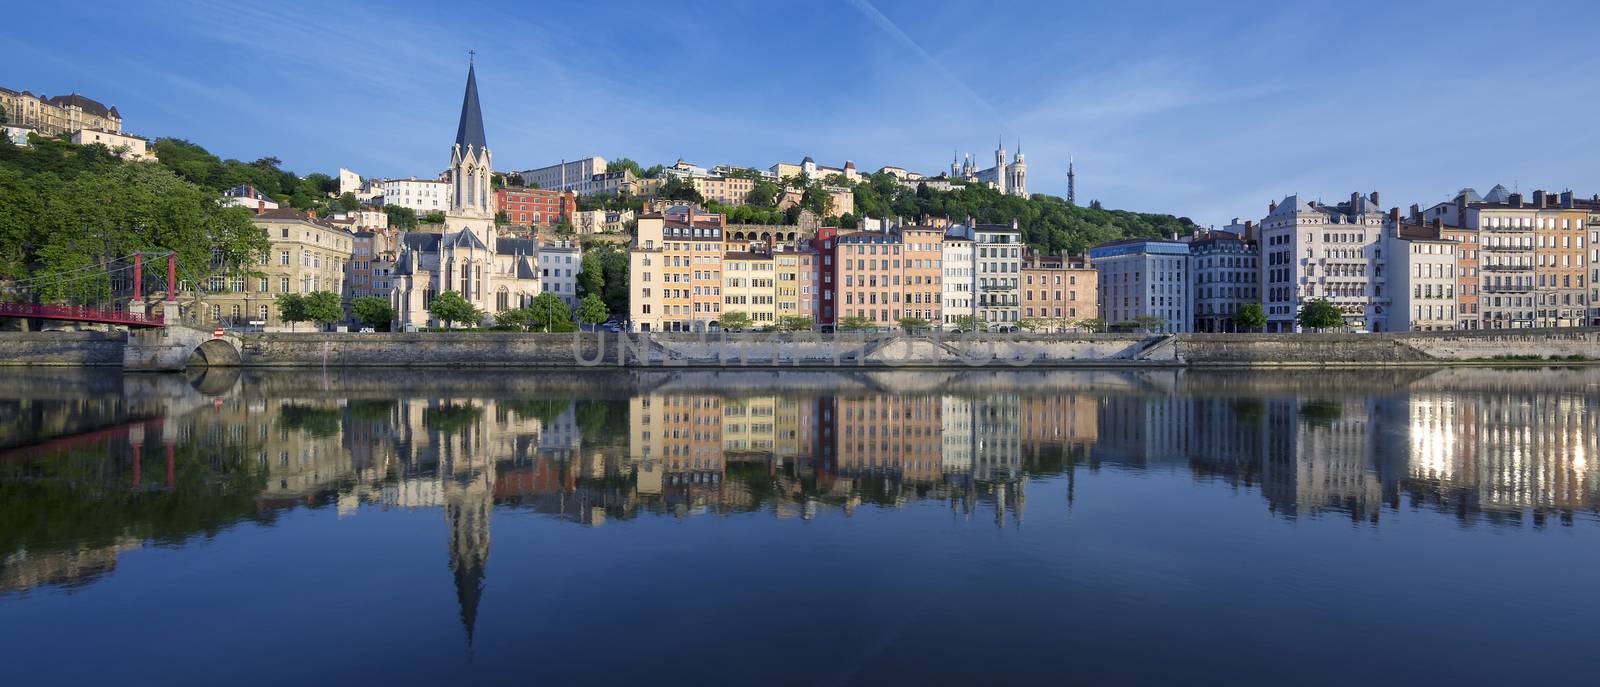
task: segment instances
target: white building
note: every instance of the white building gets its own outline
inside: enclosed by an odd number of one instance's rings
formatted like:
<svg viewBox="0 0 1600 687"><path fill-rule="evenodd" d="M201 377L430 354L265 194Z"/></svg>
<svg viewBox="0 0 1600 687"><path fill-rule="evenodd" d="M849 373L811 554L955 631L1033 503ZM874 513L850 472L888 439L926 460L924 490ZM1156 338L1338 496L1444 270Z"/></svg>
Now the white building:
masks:
<svg viewBox="0 0 1600 687"><path fill-rule="evenodd" d="M519 173L527 186L556 191L572 191L579 195L585 195L602 191L597 186L596 175L600 175L602 183L608 166L606 160L597 155L535 169L526 170Z"/></svg>
<svg viewBox="0 0 1600 687"><path fill-rule="evenodd" d="M382 203L387 206L405 207L415 211L419 215L434 212L442 212L449 209L452 192L451 184L447 181L419 179L412 177L408 179L396 179L382 181Z"/></svg>
<svg viewBox="0 0 1600 687"><path fill-rule="evenodd" d="M279 205L276 201L252 186L242 185L223 192L222 205L244 207L253 212L278 209Z"/></svg>
<svg viewBox="0 0 1600 687"><path fill-rule="evenodd" d="M1391 288L1391 307L1386 321L1392 331L1428 331L1451 330L1456 328L1457 242L1440 239L1438 230L1426 226L1391 224L1384 237L1384 253L1387 257L1388 281Z"/></svg>
<svg viewBox="0 0 1600 687"><path fill-rule="evenodd" d="M341 167L338 171L337 177L339 186L338 194L342 195L345 193L360 194L362 190L362 180L360 176L352 171Z"/></svg>
<svg viewBox="0 0 1600 687"><path fill-rule="evenodd" d="M71 142L77 145L85 145L98 144L103 145L125 160L134 161L153 161L157 157L147 150L148 143L144 138L128 134L111 132L97 129L79 129L71 134Z"/></svg>
<svg viewBox="0 0 1600 687"><path fill-rule="evenodd" d="M581 270L581 250L569 242L545 243L538 250L537 259L543 291L553 293L561 297L569 306L576 307L579 301L576 291L577 275Z"/></svg>
<svg viewBox="0 0 1600 687"><path fill-rule="evenodd" d="M974 257L976 272L976 317L992 329L1015 327L1020 318L1020 274L1023 244L1021 231L1014 220L1012 224L973 224Z"/></svg>
<svg viewBox="0 0 1600 687"><path fill-rule="evenodd" d="M1302 306L1310 300L1327 299L1344 314L1346 327L1374 332L1387 331L1386 314L1389 304L1383 265L1384 214L1378 207L1378 193L1367 195L1352 193L1349 201L1332 206L1291 195L1269 206L1269 215L1261 221L1260 241L1262 302L1268 318L1266 332L1299 332L1297 317Z"/></svg>
<svg viewBox="0 0 1600 687"><path fill-rule="evenodd" d="M974 243L971 230L963 226L946 233L941 243L941 259L943 271L942 294L942 305L943 323L946 328L954 328L961 317L976 317L976 275ZM966 463L970 468L970 455Z"/></svg>
<svg viewBox="0 0 1600 687"><path fill-rule="evenodd" d="M1143 317L1159 319L1158 331L1175 333L1192 331L1193 311L1191 260L1188 244L1172 241L1145 239L1126 239L1096 246L1089 251L1089 256L1098 273L1100 317L1110 326L1133 324Z"/></svg>

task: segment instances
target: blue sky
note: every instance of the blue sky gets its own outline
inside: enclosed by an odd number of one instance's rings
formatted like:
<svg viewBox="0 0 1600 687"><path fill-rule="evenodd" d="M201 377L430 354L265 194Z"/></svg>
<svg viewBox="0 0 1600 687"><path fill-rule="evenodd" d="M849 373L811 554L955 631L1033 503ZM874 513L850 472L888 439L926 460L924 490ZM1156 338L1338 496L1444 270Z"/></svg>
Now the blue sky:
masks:
<svg viewBox="0 0 1600 687"><path fill-rule="evenodd" d="M1064 195L1067 158L1077 160L1080 202L1190 216L1205 225L1261 216L1269 199L1292 193L1331 199L1378 189L1386 205L1438 202L1463 185L1600 191L1600 47L1592 33L1600 12L1582 2L1226 3L1173 2L1047 3L820 0L813 2L326 2L235 3L199 1L134 3L119 11L85 11L69 3L24 3L9 10L0 41L0 85L54 95L75 90L120 108L132 133L188 138L227 158L278 157L301 174L347 167L372 176L431 175L447 165L469 50L476 50L487 132L498 169L521 169L592 154L666 163L769 165L810 155L826 165L852 160L865 171L890 163L933 174L947 167L954 149L991 161L996 140L1024 146L1033 191Z"/></svg>

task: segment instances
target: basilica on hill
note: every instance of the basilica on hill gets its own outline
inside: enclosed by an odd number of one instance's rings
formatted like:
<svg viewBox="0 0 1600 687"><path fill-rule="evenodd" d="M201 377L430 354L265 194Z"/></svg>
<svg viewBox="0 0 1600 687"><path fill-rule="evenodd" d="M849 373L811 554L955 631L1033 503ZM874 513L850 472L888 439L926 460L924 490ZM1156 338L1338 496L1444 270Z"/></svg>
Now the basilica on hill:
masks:
<svg viewBox="0 0 1600 687"><path fill-rule="evenodd" d="M542 291L536 240L500 236L495 224L495 198L491 183L491 152L487 145L475 76L475 66L469 65L466 88L448 174L450 195L443 228L439 233L415 232L406 233L396 265L391 300L401 330L440 325L426 311L435 296L446 291L456 291L492 319L495 313L528 305Z"/></svg>
<svg viewBox="0 0 1600 687"><path fill-rule="evenodd" d="M951 162L949 176L956 179L964 179L986 183L1005 194L1025 197L1030 197L1027 188L1027 168L1024 155L1019 142L1015 152L1015 160L1008 163L1008 154L1001 140L995 151L995 166L980 170L977 166L976 158L970 153L963 157L958 156Z"/></svg>

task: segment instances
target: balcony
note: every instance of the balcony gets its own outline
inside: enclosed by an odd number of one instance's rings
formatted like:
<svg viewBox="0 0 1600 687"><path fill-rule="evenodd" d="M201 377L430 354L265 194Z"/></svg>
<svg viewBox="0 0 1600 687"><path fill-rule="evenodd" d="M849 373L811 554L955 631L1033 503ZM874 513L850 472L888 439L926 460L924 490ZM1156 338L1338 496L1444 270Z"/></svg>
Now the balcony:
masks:
<svg viewBox="0 0 1600 687"><path fill-rule="evenodd" d="M1534 270L1534 266L1520 265L1498 264L1481 264L1480 269L1490 272L1530 272Z"/></svg>

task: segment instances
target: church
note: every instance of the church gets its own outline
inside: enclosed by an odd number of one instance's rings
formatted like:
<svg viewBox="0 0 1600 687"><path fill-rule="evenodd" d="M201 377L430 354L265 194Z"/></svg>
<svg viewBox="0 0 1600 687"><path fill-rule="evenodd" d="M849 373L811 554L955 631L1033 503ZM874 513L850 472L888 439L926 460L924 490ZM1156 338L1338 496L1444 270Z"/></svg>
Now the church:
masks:
<svg viewBox="0 0 1600 687"><path fill-rule="evenodd" d="M535 240L499 236L495 223L495 196L491 184L491 153L487 145L475 76L475 65L469 65L465 93L448 175L449 202L441 232L410 232L404 236L396 263L391 300L400 330L442 325L431 318L426 309L434 297L446 291L455 291L485 313L485 324L498 312L526 306L541 292L541 279L537 259L537 244Z"/></svg>
<svg viewBox="0 0 1600 687"><path fill-rule="evenodd" d="M957 156L952 162L950 168L950 177L985 183L1005 194L1025 197L1030 197L1027 188L1027 168L1020 144L1018 143L1014 162L1007 162L1008 156L1002 140L995 151L995 167L979 170L973 155L969 154L964 158Z"/></svg>

